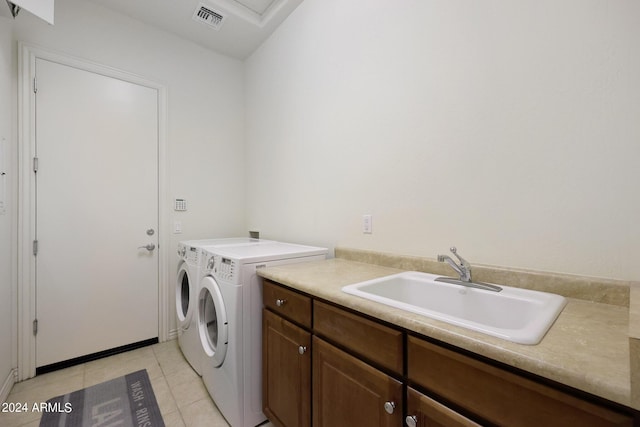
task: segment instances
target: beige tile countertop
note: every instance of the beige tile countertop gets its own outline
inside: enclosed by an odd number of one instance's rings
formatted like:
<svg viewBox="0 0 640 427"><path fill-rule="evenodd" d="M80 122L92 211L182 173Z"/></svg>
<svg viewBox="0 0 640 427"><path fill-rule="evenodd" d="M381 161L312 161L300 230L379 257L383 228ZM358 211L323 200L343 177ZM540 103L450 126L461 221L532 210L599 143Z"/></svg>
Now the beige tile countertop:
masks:
<svg viewBox="0 0 640 427"><path fill-rule="evenodd" d="M341 258L322 261L271 267L260 270L259 274L263 277L312 295L388 322L410 331L418 333L592 394L635 409L640 409L636 399L632 399L631 385L629 323L629 307L568 297L568 303L539 345L521 345L493 337L344 293L340 290L345 285L397 273L404 270L363 262L359 262Z"/></svg>

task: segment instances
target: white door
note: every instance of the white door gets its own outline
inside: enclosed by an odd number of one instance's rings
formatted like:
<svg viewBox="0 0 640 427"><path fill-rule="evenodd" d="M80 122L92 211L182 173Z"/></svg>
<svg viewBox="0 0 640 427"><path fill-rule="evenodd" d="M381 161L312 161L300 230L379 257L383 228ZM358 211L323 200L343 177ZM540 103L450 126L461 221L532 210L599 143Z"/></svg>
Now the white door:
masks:
<svg viewBox="0 0 640 427"><path fill-rule="evenodd" d="M38 58L36 62L37 85L35 115L37 169L36 176L36 233L38 244L36 260L36 315L38 322L36 341L36 366L40 367L93 353L158 337L158 90ZM149 245L149 250L139 247Z"/></svg>

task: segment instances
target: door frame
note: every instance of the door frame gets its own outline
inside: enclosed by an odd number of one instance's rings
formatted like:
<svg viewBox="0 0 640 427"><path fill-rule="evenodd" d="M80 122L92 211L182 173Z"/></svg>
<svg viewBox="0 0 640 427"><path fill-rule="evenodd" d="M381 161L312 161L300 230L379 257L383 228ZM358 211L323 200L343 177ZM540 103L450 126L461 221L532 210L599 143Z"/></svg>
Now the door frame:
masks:
<svg viewBox="0 0 640 427"><path fill-rule="evenodd" d="M33 160L35 152L35 94L33 90L36 58L47 60L86 71L118 79L157 90L158 96L158 305L158 337L161 342L169 339L169 305L168 285L170 276L169 272L168 251L170 245L169 234L169 223L168 212L161 208L169 206L167 195L167 90L165 86L134 74L83 59L56 52L39 46L18 42L18 188L17 291L14 305L17 309L17 345L18 381L33 377L36 372L36 339L33 333L33 322L36 312L35 258L32 247L36 229L36 210L35 175L33 171Z"/></svg>

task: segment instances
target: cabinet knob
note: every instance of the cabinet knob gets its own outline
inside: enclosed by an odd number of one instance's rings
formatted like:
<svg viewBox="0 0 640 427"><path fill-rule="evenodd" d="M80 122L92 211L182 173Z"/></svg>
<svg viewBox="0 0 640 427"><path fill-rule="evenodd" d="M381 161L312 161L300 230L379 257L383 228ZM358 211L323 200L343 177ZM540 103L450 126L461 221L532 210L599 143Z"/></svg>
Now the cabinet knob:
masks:
<svg viewBox="0 0 640 427"><path fill-rule="evenodd" d="M385 411L389 414L393 414L394 411L396 406L394 402L390 401L386 401L388 402L385 402L384 407Z"/></svg>
<svg viewBox="0 0 640 427"><path fill-rule="evenodd" d="M307 351L307 347L305 346L299 346L298 351L300 355L302 355Z"/></svg>
<svg viewBox="0 0 640 427"><path fill-rule="evenodd" d="M417 423L418 421L417 416L413 415L408 415L405 420L407 426L410 427L417 427Z"/></svg>
<svg viewBox="0 0 640 427"><path fill-rule="evenodd" d="M284 299L276 299L276 304L278 307L282 307L285 304L286 300Z"/></svg>

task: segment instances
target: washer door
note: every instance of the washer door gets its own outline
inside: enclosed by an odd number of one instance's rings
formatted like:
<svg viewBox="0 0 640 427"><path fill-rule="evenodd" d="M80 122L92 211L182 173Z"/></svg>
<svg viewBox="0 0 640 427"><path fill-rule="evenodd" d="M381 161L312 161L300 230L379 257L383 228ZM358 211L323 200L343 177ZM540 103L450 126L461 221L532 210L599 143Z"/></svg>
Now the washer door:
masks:
<svg viewBox="0 0 640 427"><path fill-rule="evenodd" d="M199 335L204 351L209 359L207 363L213 363L213 367L219 367L224 361L228 344L228 323L227 314L220 289L213 277L207 276L201 281L201 288L198 301L198 321Z"/></svg>
<svg viewBox="0 0 640 427"><path fill-rule="evenodd" d="M180 266L178 270L176 285L176 310L178 322L178 326L183 329L187 329L190 325L194 312L196 308L194 303L195 299L194 290L195 283L192 282L189 273L189 267L187 263L183 262Z"/></svg>

